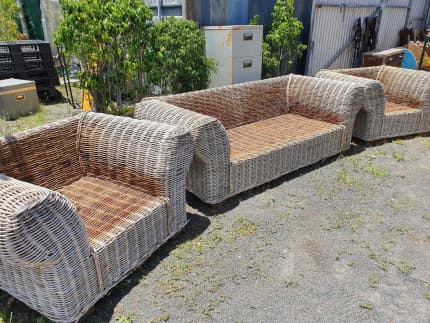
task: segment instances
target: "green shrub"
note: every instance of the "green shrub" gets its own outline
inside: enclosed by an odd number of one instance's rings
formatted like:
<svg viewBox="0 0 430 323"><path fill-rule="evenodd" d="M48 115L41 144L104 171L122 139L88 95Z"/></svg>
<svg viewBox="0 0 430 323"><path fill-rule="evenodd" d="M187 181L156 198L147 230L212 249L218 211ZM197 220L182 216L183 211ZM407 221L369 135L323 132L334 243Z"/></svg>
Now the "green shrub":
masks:
<svg viewBox="0 0 430 323"><path fill-rule="evenodd" d="M303 29L303 24L294 15L294 0L276 0L272 15L272 22L263 43L263 76L268 77L281 76L289 73L296 57L301 57L307 46L299 42L298 39ZM250 24L255 26L259 21L259 16L256 16L251 19Z"/></svg>
<svg viewBox="0 0 430 323"><path fill-rule="evenodd" d="M0 0L0 40L16 40L18 37L18 31L16 22L15 17L19 10L16 4L16 0Z"/></svg>
<svg viewBox="0 0 430 323"><path fill-rule="evenodd" d="M143 76L148 65L146 55L152 34L152 11L144 5L144 1L124 0L62 0L63 18L56 34L55 41L58 45L63 46L66 54L74 56L82 62L83 70L79 76L82 87L89 90L93 96L96 110L101 111L111 102L115 102L120 109L123 105L123 99L130 93L134 95L143 95L146 89L143 83Z"/></svg>
<svg viewBox="0 0 430 323"><path fill-rule="evenodd" d="M215 70L215 60L205 57L205 39L203 34L195 22L188 20L180 20L172 17L162 21L154 26L155 32L151 46L150 65L148 77L148 82L161 88L162 94L171 93L177 93L207 88L210 78L211 72Z"/></svg>

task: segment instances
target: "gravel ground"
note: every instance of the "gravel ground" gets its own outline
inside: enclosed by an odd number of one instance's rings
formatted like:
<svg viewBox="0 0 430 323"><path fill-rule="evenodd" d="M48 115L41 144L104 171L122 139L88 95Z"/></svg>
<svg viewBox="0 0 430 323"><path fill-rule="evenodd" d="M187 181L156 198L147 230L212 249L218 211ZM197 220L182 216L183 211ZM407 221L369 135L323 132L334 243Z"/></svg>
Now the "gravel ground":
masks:
<svg viewBox="0 0 430 323"><path fill-rule="evenodd" d="M154 254L145 264L97 304L94 312L85 322L312 322L430 322L430 137L416 137L369 146L359 142L346 155L334 157L320 164L289 175L243 194L215 207L207 206L190 195L188 199L190 223L184 231ZM41 322L40 316L16 301L7 310L14 313L14 322ZM5 311L8 295L0 293L0 309Z"/></svg>

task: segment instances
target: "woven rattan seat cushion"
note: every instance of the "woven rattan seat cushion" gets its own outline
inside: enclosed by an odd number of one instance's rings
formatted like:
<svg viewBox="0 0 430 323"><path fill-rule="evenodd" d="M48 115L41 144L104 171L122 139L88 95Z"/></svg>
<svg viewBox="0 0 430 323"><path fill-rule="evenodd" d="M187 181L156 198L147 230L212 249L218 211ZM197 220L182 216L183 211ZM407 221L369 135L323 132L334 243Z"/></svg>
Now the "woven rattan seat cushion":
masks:
<svg viewBox="0 0 430 323"><path fill-rule="evenodd" d="M338 125L318 120L308 118L294 114L285 114L280 116L264 120L232 129L227 131L231 147L231 159L233 162L252 158L266 153L286 144L300 141L321 135L323 133L339 128Z"/></svg>
<svg viewBox="0 0 430 323"><path fill-rule="evenodd" d="M137 222L157 208L167 208L165 201L160 198L149 195L135 189L128 187L122 186L111 181L104 180L99 178L86 176L71 184L58 190L63 194L76 206L85 226L90 241L90 245L96 250L103 247ZM147 228L152 231L153 228Z"/></svg>
<svg viewBox="0 0 430 323"><path fill-rule="evenodd" d="M393 102L387 101L385 105L385 113L397 113L409 111L408 112L415 112L419 113L422 111L419 109L411 108L411 107L399 104Z"/></svg>

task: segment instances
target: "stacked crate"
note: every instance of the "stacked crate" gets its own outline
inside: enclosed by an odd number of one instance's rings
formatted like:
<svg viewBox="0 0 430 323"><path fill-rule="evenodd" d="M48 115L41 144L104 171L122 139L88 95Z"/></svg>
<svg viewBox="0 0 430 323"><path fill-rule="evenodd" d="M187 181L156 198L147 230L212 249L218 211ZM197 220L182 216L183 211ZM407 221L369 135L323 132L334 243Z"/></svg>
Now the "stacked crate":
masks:
<svg viewBox="0 0 430 323"><path fill-rule="evenodd" d="M57 96L57 92L54 87L60 84L57 72L55 68L51 50L49 42L30 40L25 41L7 42L0 42L0 79L12 78L35 81L39 97L46 98L46 96L53 97Z"/></svg>

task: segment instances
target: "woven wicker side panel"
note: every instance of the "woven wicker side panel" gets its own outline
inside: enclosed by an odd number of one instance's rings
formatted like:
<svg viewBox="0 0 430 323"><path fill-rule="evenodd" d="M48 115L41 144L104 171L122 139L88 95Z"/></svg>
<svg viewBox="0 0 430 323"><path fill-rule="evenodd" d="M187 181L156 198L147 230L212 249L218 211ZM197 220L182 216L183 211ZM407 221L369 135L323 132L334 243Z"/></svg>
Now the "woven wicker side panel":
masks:
<svg viewBox="0 0 430 323"><path fill-rule="evenodd" d="M268 150L264 153L256 157L232 163L231 170L231 177L232 195L236 194L270 181L298 169L315 163L327 157L335 155L341 151L341 143L344 130L344 126L335 126L335 128L308 136L308 138L287 143L281 146L276 149Z"/></svg>
<svg viewBox="0 0 430 323"><path fill-rule="evenodd" d="M137 106L135 117L139 119L144 119L166 123L180 126L191 131L194 148L194 156L188 177L187 189L192 192L205 202L210 203L217 203L223 201L230 193L230 146L224 126L216 119L154 99L144 100Z"/></svg>
<svg viewBox="0 0 430 323"><path fill-rule="evenodd" d="M141 260L169 236L167 206L166 201L161 198L151 196L136 190L94 177L83 177L77 182L62 189L62 193L76 205L82 218L89 237L90 245L96 253L99 260L103 279L103 287L108 289L112 287L128 272L140 264Z"/></svg>
<svg viewBox="0 0 430 323"><path fill-rule="evenodd" d="M287 95L288 101L288 107L290 112L310 118L346 126L341 145L341 150L348 149L350 145L356 116L359 110L363 109L363 87L354 83L337 81L332 80L294 75L292 77Z"/></svg>
<svg viewBox="0 0 430 323"><path fill-rule="evenodd" d="M0 182L0 288L6 291L52 320L69 322L77 319L92 303L99 293L96 273L84 227L74 207L60 194L39 187L2 176Z"/></svg>
<svg viewBox="0 0 430 323"><path fill-rule="evenodd" d="M367 78L359 77L327 70L322 70L315 76L318 77L347 82L351 82L362 85L364 88L364 102L363 109L357 114L353 132L354 137L367 141L375 140L380 137L382 129L382 125L384 117L385 95L384 89L382 83Z"/></svg>
<svg viewBox="0 0 430 323"><path fill-rule="evenodd" d="M12 136L0 138L0 172L20 180L38 185L54 190L70 183L78 179L82 174L79 165L78 156L76 152L76 140L78 121L78 117L73 117L31 130L19 133Z"/></svg>
<svg viewBox="0 0 430 323"><path fill-rule="evenodd" d="M427 131L429 129L422 129L421 122L423 118L423 110L408 110L404 112L395 112L389 113L385 115L383 123L383 127L381 135L378 139L398 137L403 136L420 133Z"/></svg>
<svg viewBox="0 0 430 323"><path fill-rule="evenodd" d="M288 77L281 77L266 80L251 82L205 90L192 92L159 98L159 99L174 105L216 118L223 124L226 129L231 129L243 125L274 117L287 112L285 103L286 101L285 92L288 82Z"/></svg>
<svg viewBox="0 0 430 323"><path fill-rule="evenodd" d="M184 129L158 123L111 116L99 114L90 113L85 115L82 120L79 142L80 153L83 169L86 174L112 181L136 189L154 196L164 196L170 200L173 217L172 230L179 230L187 220L185 210L185 189L186 177L192 157L192 146L191 135Z"/></svg>

